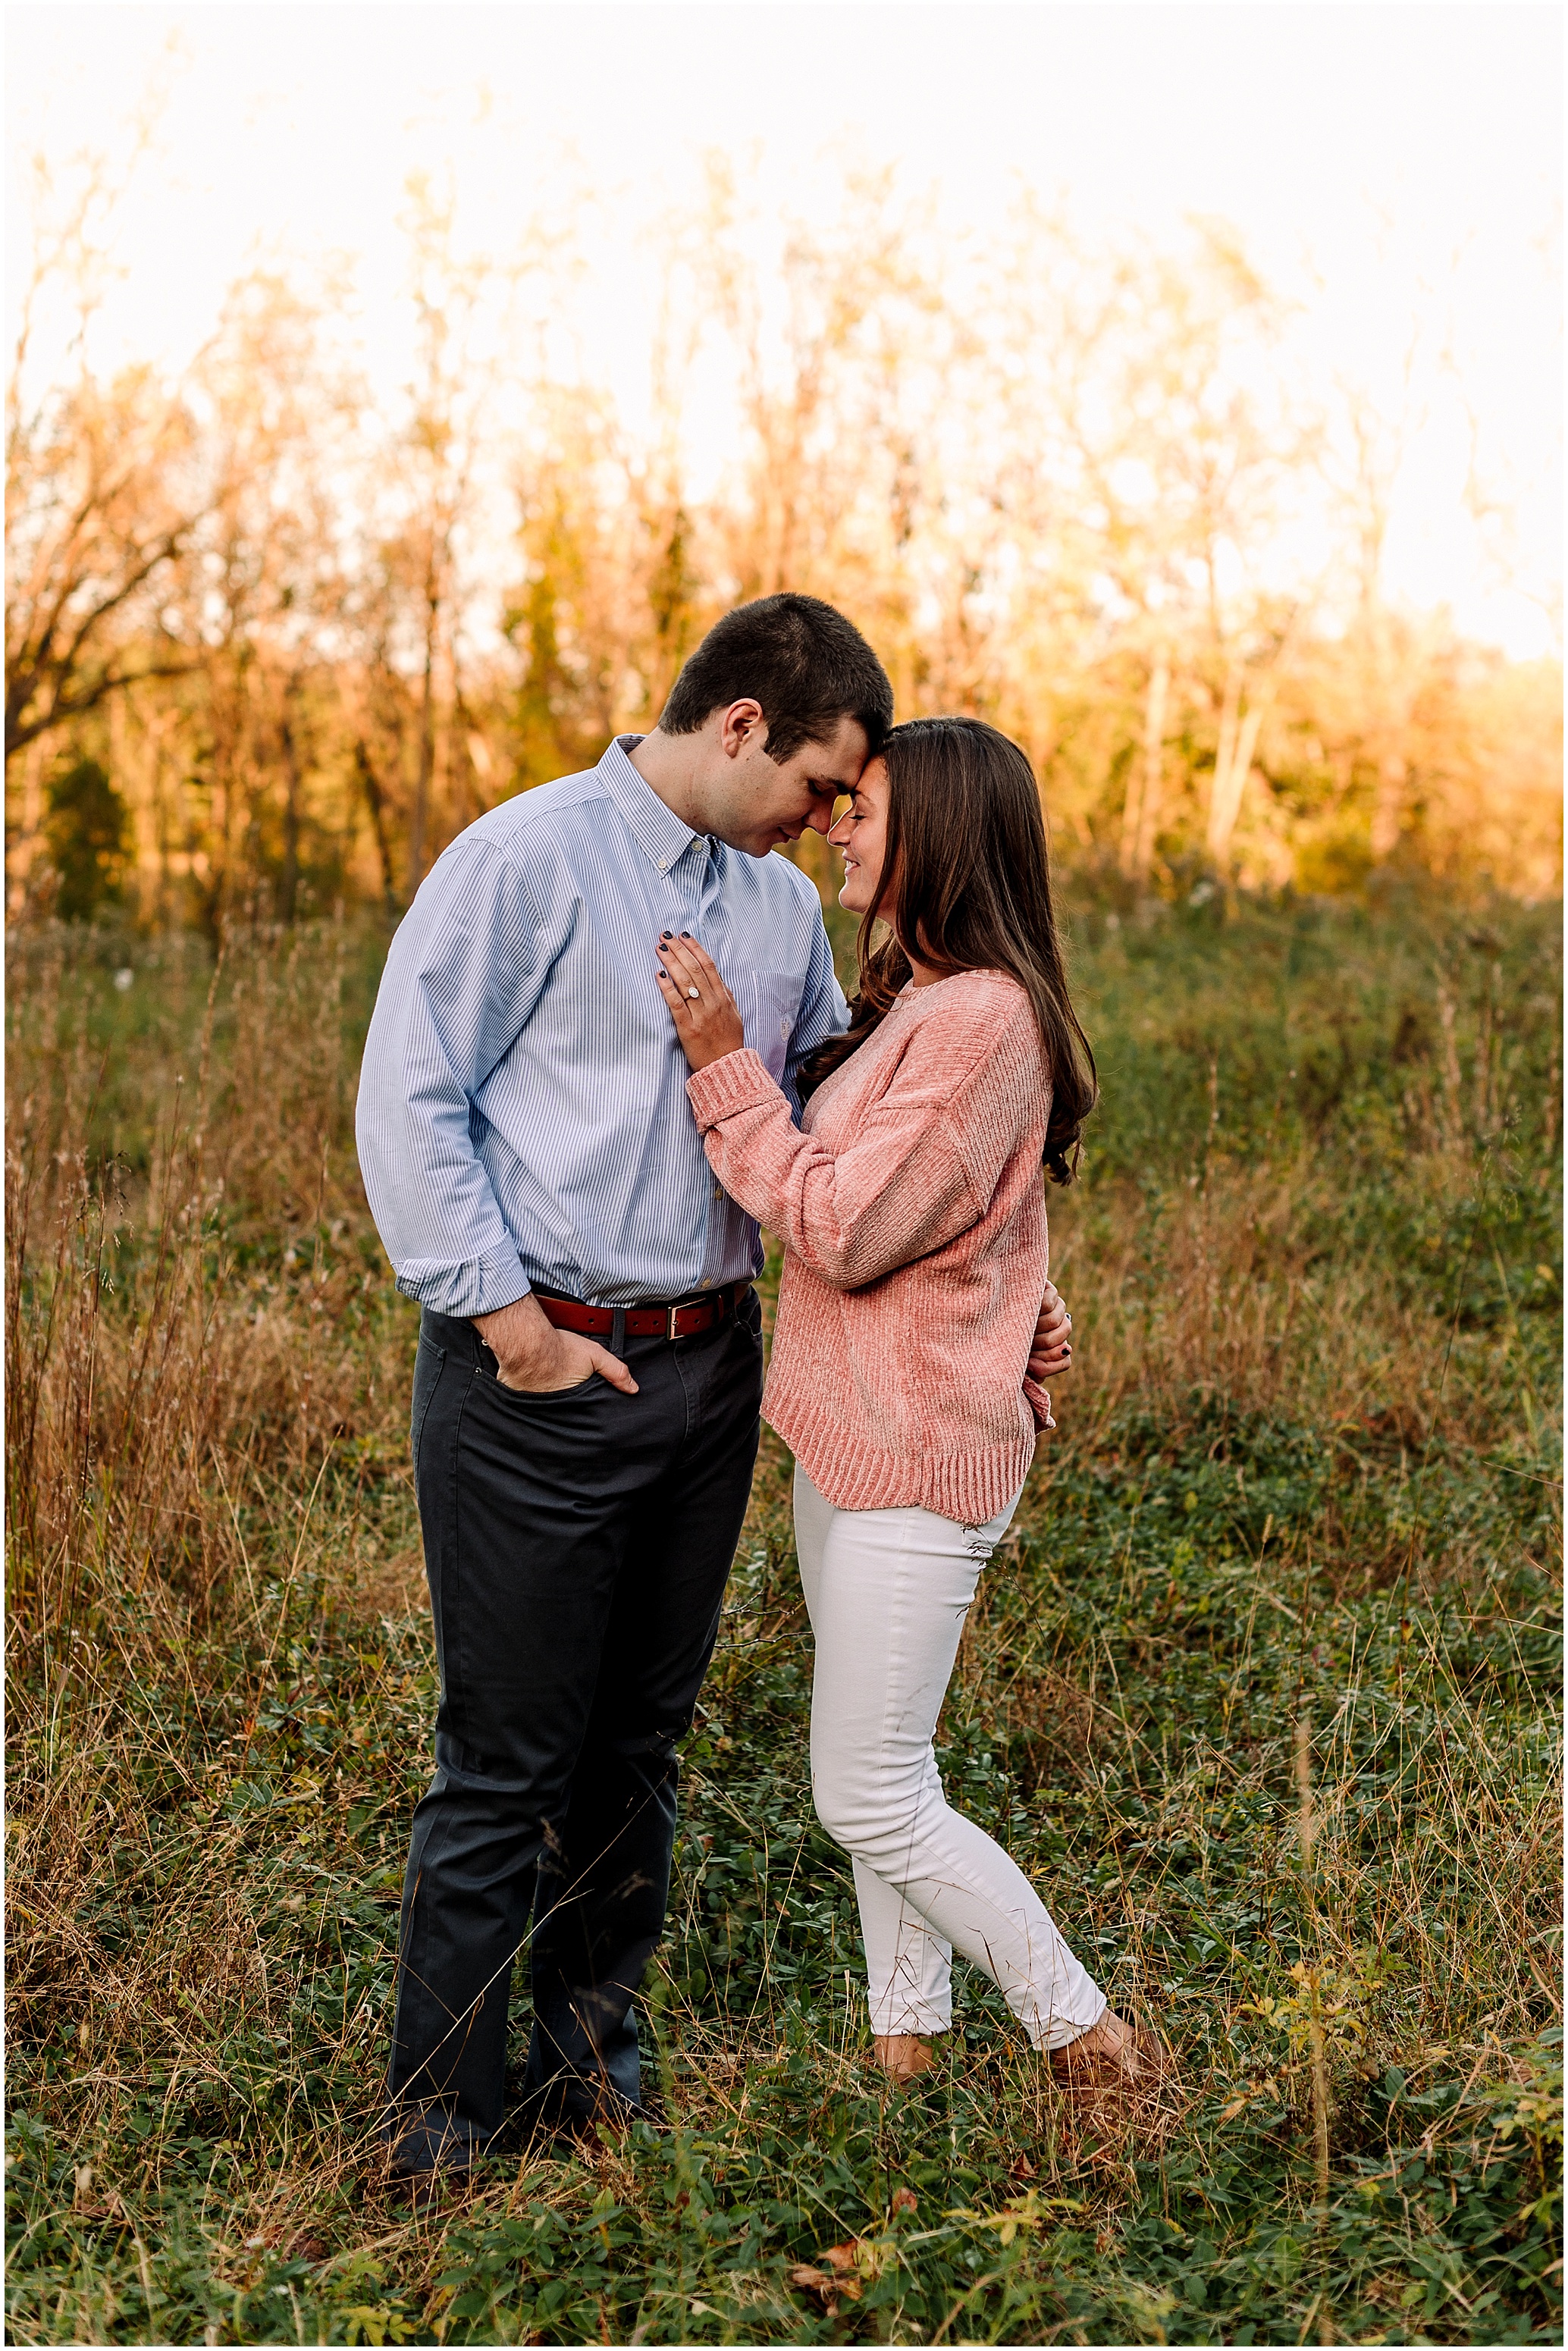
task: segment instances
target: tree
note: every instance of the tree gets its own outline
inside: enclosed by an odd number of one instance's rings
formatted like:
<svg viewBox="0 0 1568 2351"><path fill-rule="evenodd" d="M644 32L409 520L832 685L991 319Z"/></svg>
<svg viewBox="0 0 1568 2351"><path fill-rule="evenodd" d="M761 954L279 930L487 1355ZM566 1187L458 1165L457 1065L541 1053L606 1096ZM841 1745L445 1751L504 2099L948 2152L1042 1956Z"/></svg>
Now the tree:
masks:
<svg viewBox="0 0 1568 2351"><path fill-rule="evenodd" d="M453 191L438 196L425 175L415 172L407 182L408 206L402 223L409 241L418 362L389 488L396 521L383 541L385 566L402 590L417 678L416 768L407 833L407 889L412 897L428 866L439 754L444 743L450 765L452 723L462 700L459 646L467 590L461 545L477 488L488 410L505 348L493 312L498 297L503 309L524 264L502 269L484 255L459 251Z"/></svg>
<svg viewBox="0 0 1568 2351"><path fill-rule="evenodd" d="M1392 609L1379 580L1391 491L1413 413L1349 396L1320 421L1281 342L1283 310L1224 230L1203 225L1176 249L1090 242L1030 205L1010 245L944 249L892 178L844 175L841 209L825 225L750 219L722 166L704 213L667 224L648 429L633 431L571 355L562 269L536 224L504 266L460 244L452 193L409 183L412 367L402 406L376 408L334 350L335 298L258 272L233 290L210 340L176 382L147 369L95 374L84 325L58 383L26 394L27 302L9 402L8 631L8 878L17 907L53 825L76 901L100 903L131 860L109 805L51 811L47 781L95 758L132 820L144 914L196 914L216 932L242 906L288 918L345 887L396 910L451 832L504 793L592 762L612 733L653 723L690 645L729 603L788 585L831 597L864 627L890 668L901 716L946 708L991 716L1026 747L1062 843L1138 891L1177 889L1204 862L1228 879L1349 889L1383 856L1451 872L1479 862L1540 892L1552 870L1551 694L1459 645L1446 619ZM44 291L71 299L87 232L41 247ZM727 465L711 464L714 394L729 402ZM514 509L517 562L492 561Z"/></svg>
<svg viewBox="0 0 1568 2351"><path fill-rule="evenodd" d="M121 896L131 841L131 822L128 806L99 762L87 758L77 761L57 775L48 785L45 836L57 885L52 910L64 920L88 919Z"/></svg>
<svg viewBox="0 0 1568 2351"><path fill-rule="evenodd" d="M38 413L8 418L7 470L5 756L96 709L109 696L157 679L185 674L195 665L194 650L168 622L161 594L220 495L200 465L195 423L183 394L167 392L146 369L131 371L105 389L85 378Z"/></svg>
<svg viewBox="0 0 1568 2351"><path fill-rule="evenodd" d="M92 712L110 697L150 680L181 674L191 666L191 651L165 623L160 594L212 504L214 486L199 463L199 434L183 385L168 386L148 367L129 369L105 386L90 368L89 329L101 290L105 235L119 195L101 160L89 158L59 203L45 164L35 159L32 264L22 295L6 390L6 659L5 757ZM33 389L28 361L37 315L50 307L75 313L73 380Z"/></svg>

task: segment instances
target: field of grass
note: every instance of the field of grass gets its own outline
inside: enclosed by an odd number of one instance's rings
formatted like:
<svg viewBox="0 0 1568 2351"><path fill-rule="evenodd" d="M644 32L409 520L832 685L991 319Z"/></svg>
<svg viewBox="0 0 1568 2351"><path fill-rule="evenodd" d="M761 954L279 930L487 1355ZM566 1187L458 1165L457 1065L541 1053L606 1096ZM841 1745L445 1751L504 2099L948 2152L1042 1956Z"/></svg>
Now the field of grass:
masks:
<svg viewBox="0 0 1568 2351"><path fill-rule="evenodd" d="M16 2343L1516 2343L1561 2340L1559 967L1557 911L1389 902L1076 914L1077 986L1105 1086L1083 1186L1052 1200L1055 1275L1075 1312L1076 1359L1009 1545L985 1578L943 1724L947 1787L1037 1875L1057 1919L1121 2006L1155 2020L1179 2065L1159 2126L1131 2132L1069 2110L984 1981L960 1979L956 2028L928 2085L889 2099L871 2074L849 1866L812 1823L804 1769L810 1655L790 1550L787 1457L768 1439L686 1773L670 1931L642 2006L664 2116L587 2158L505 2144L464 2198L420 2218L385 2199L374 2137L408 1816L427 1773L434 1679L405 1443L415 1311L392 1294L353 1170L352 1074L382 943L352 928L234 937L218 969L196 942L48 929L14 941L9 993L10 1863L8 2338Z"/></svg>

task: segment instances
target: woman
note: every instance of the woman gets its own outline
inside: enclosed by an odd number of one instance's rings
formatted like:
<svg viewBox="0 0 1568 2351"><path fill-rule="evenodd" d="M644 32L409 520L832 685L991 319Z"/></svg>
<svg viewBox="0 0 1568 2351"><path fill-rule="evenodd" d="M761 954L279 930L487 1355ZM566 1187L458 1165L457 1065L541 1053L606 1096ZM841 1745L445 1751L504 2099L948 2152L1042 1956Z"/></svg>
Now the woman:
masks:
<svg viewBox="0 0 1568 2351"><path fill-rule="evenodd" d="M794 1452L797 1547L816 1645L811 1729L812 1789L819 1817L854 1859L878 2061L904 2083L932 2063L930 2039L951 2026L950 1958L956 1949L996 1980L1033 2042L1071 2075L1134 2080L1145 2050L1077 1962L1028 1880L997 1844L945 1802L932 1740L978 1574L1010 1522L1050 1404L1028 1370L1049 1255L1040 1163L1055 1182L1071 1180L1081 1127L1094 1101L1093 1062L1067 996L1052 909L1040 803L1027 759L1002 734L974 719L930 719L895 727L828 837L845 855L841 904L860 914L860 985L850 1028L806 1064L803 1129L759 1056L745 1048L741 1018L714 963L687 935L662 938L659 982L693 1072L687 1089L716 1178L786 1246L764 1415Z"/></svg>

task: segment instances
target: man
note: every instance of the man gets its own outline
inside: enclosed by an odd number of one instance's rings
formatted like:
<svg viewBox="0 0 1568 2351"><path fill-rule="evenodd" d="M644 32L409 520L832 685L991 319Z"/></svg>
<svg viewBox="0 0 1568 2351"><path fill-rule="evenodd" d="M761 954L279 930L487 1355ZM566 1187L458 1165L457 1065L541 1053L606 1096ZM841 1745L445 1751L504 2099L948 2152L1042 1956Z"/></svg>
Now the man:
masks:
<svg viewBox="0 0 1568 2351"><path fill-rule="evenodd" d="M416 1812L403 1899L389 2123L395 2168L412 2175L466 2168L502 2123L507 1997L513 1954L528 1946L535 2015L524 2095L535 2118L566 2126L640 2104L639 2053L630 2002L663 1926L675 1823L676 1740L690 1725L750 1486L761 1382L757 1229L713 1183L685 1093L685 1064L653 977L661 931L698 936L732 980L752 1044L789 1090L800 1061L846 1019L814 886L771 848L828 825L892 720L892 690L877 657L847 619L816 599L780 594L729 613L686 664L653 735L613 740L596 768L507 801L467 829L439 858L393 941L366 1045L357 1127L367 1194L401 1288L423 1304L412 1439L441 1676L435 1777Z"/></svg>
<svg viewBox="0 0 1568 2351"><path fill-rule="evenodd" d="M847 1019L814 887L771 848L829 824L892 721L892 689L873 651L844 616L815 599L785 593L736 610L715 628L685 667L653 734L613 740L595 768L506 802L466 830L439 858L392 943L367 1043L357 1119L367 1196L402 1289L423 1303L411 1437L442 1681L434 1782L416 1810L403 1896L388 2123L394 2168L418 2182L469 2165L502 2124L507 1996L514 1954L528 1948L535 2015L524 2097L534 2120L568 2127L638 2109L641 2076L632 1999L663 1927L674 1841L678 1740L690 1725L750 1486L761 1384L757 1229L712 1180L685 1095L686 1065L654 979L661 933L687 932L707 947L737 994L748 1042L789 1092L800 1062Z"/></svg>

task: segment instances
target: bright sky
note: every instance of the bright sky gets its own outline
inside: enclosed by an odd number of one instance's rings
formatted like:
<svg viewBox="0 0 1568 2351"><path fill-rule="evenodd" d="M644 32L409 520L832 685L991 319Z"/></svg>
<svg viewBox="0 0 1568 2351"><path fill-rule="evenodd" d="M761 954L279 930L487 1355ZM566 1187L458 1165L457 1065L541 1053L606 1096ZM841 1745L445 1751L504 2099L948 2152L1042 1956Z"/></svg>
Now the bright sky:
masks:
<svg viewBox="0 0 1568 2351"><path fill-rule="evenodd" d="M119 278L99 324L105 350L177 360L208 331L225 287L256 256L352 263L347 309L374 379L392 398L408 371L402 245L394 226L410 170L452 171L465 237L503 256L543 192L556 192L588 261L573 299L587 360L636 418L653 277L638 232L696 188L704 150L733 151L764 214L824 204L844 152L896 164L911 193L935 184L947 225L994 226L1019 179L1066 203L1082 226L1175 235L1190 214L1218 214L1237 225L1263 275L1303 298L1301 363L1354 379L1385 409L1397 404L1413 319L1427 329L1421 421L1400 483L1389 549L1390 584L1415 603L1449 603L1465 630L1524 656L1552 649L1560 559L1562 17L1555 5L12 5L5 9L9 168L7 277L13 298L28 235L16 182L36 152L60 166L85 149L126 153L131 113L149 89L162 92L152 148L140 162L114 234ZM1466 505L1473 454L1484 486L1511 509L1504 568Z"/></svg>

